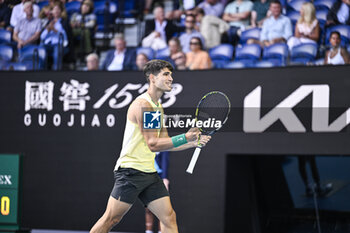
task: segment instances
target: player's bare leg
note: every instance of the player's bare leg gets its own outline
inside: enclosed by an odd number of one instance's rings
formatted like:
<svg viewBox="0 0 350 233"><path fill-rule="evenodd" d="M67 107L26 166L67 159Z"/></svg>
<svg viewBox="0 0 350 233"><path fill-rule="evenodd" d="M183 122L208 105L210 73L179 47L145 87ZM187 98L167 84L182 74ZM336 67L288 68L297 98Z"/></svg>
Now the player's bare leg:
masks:
<svg viewBox="0 0 350 233"><path fill-rule="evenodd" d="M153 231L154 217L153 213L147 208L145 210L145 219L146 231Z"/></svg>
<svg viewBox="0 0 350 233"><path fill-rule="evenodd" d="M121 201L116 199L112 197L109 197L109 198L106 210L102 217L95 224L90 231L90 233L106 233L110 231L113 227L114 226L119 223L122 218L128 211L131 207L132 205Z"/></svg>
<svg viewBox="0 0 350 233"><path fill-rule="evenodd" d="M160 220L162 233L178 233L178 229L176 221L176 214L172 207L169 196L166 196L153 201L149 203L147 207L151 212L155 214L156 217Z"/></svg>

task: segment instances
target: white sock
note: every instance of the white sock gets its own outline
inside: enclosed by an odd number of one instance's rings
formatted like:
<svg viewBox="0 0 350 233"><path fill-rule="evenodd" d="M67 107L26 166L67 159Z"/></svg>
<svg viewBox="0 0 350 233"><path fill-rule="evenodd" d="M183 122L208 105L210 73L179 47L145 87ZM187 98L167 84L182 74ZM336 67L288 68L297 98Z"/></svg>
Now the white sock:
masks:
<svg viewBox="0 0 350 233"><path fill-rule="evenodd" d="M145 233L152 233L154 232L150 230L146 230Z"/></svg>

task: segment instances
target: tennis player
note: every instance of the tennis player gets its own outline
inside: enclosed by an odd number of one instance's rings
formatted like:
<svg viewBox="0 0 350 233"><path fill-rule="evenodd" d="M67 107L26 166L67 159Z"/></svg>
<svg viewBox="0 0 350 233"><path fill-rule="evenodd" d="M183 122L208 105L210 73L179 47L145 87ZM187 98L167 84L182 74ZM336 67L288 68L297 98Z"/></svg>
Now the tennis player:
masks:
<svg viewBox="0 0 350 233"><path fill-rule="evenodd" d="M151 60L144 66L144 74L149 84L148 90L133 101L128 110L123 142L121 153L114 170L115 182L114 186L108 201L107 207L103 215L92 228L90 232L95 233L102 233L109 232L113 226L119 223L122 218L131 207L138 197L148 209L160 220L161 224L162 233L177 233L178 229L176 221L176 215L171 204L168 192L156 171L154 164L155 156L155 152L164 151L176 151L197 147L198 139L203 146L209 141L211 137L203 135L199 138L200 132L197 128L192 128L186 133L171 137L169 137L165 127L160 127L160 129L144 129L143 124L143 112L151 110L154 112L153 118L162 117L163 113L162 107L159 101L164 92L168 92L172 90L172 74L173 68L168 62L161 60Z"/></svg>

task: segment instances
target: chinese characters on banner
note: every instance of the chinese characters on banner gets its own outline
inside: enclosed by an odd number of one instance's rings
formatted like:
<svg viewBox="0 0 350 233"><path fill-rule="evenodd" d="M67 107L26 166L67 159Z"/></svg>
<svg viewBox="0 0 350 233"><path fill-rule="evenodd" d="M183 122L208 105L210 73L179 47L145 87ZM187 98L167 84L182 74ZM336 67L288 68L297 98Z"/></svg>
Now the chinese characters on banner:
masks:
<svg viewBox="0 0 350 233"><path fill-rule="evenodd" d="M111 109L121 109L129 106L133 99L147 90L149 84L138 84L128 83L124 86L121 86L117 83L107 88L102 96L95 100L89 94L90 83L86 82L81 83L77 80L71 79L69 83L63 82L60 87L60 95L58 99L62 104L62 109L64 113L68 113L75 109L75 114L73 113L63 116L63 113L55 113L52 117L52 124L57 127L62 126L62 119L67 118L65 125L71 127L79 124L83 127L89 125L93 127L100 127L101 125L100 117L97 111L105 104ZM47 126L49 121L47 113L57 109L54 105L56 97L54 94L55 83L51 81L43 82L34 82L26 81L25 88L25 109L24 124L27 126L31 126L37 117L38 125L41 126ZM172 91L164 93L162 105L165 108L172 106L176 101L176 97L183 89L182 84L174 83ZM87 124L86 113L89 103L96 112L91 119L91 124ZM112 113L106 116L105 122L107 127L111 127L115 126L115 117ZM30 110L42 110L36 115L30 114ZM78 110L81 114L77 115Z"/></svg>

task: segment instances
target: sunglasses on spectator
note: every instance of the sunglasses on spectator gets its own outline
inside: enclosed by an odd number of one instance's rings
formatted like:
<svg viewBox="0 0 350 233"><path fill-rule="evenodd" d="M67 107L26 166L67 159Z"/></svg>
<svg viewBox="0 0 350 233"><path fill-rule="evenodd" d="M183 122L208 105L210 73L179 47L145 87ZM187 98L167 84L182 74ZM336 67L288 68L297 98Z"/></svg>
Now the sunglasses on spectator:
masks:
<svg viewBox="0 0 350 233"><path fill-rule="evenodd" d="M173 60L183 59L186 58L182 55L176 57L174 57Z"/></svg>
<svg viewBox="0 0 350 233"><path fill-rule="evenodd" d="M201 43L197 42L190 42L190 45L199 45Z"/></svg>
<svg viewBox="0 0 350 233"><path fill-rule="evenodd" d="M194 23L196 21L192 20L187 20L184 22L189 23Z"/></svg>

